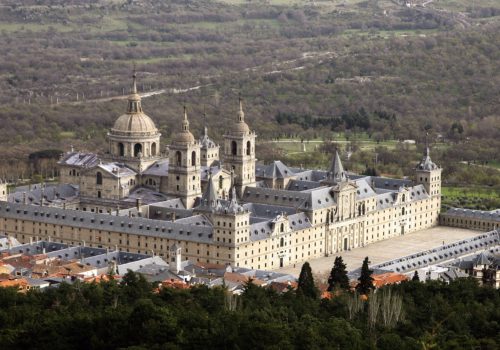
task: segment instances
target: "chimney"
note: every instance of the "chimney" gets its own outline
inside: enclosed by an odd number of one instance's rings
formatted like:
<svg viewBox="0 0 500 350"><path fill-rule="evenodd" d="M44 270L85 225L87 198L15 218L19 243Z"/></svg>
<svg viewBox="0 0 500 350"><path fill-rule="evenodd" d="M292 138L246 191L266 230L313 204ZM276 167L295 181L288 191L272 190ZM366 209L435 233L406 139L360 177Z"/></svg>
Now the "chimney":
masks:
<svg viewBox="0 0 500 350"><path fill-rule="evenodd" d="M141 205L141 200L142 199L138 198L136 200L136 206L137 210L139 210Z"/></svg>
<svg viewBox="0 0 500 350"><path fill-rule="evenodd" d="M172 214L172 222L175 222L176 218L176 215L174 211Z"/></svg>
<svg viewBox="0 0 500 350"><path fill-rule="evenodd" d="M23 205L26 205L27 203L27 197L26 192L23 192L23 196L22 199Z"/></svg>

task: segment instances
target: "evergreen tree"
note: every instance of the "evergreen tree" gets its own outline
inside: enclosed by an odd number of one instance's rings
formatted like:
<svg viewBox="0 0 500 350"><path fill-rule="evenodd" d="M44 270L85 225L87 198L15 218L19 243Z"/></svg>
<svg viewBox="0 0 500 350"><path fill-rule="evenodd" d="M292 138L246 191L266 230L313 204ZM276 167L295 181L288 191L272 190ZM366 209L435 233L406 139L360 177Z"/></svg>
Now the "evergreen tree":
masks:
<svg viewBox="0 0 500 350"><path fill-rule="evenodd" d="M420 280L419 276L418 271L415 271L415 272L412 278L412 281L419 282Z"/></svg>
<svg viewBox="0 0 500 350"><path fill-rule="evenodd" d="M369 263L368 257L365 257L361 269L361 274L359 278L358 279L359 282L357 286L356 285L356 290L361 294L368 294L370 290L374 289L373 283L373 279L371 276L373 272L373 271L369 269Z"/></svg>
<svg viewBox="0 0 500 350"><path fill-rule="evenodd" d="M335 258L334 265L331 271L328 281L328 291L332 291L336 288L347 290L349 289L349 280L347 275L346 266L343 262L343 258L339 256Z"/></svg>
<svg viewBox="0 0 500 350"><path fill-rule="evenodd" d="M297 291L298 294L303 295L310 298L318 298L319 292L314 283L314 279L313 277L311 268L309 263L305 262L302 267L299 277Z"/></svg>

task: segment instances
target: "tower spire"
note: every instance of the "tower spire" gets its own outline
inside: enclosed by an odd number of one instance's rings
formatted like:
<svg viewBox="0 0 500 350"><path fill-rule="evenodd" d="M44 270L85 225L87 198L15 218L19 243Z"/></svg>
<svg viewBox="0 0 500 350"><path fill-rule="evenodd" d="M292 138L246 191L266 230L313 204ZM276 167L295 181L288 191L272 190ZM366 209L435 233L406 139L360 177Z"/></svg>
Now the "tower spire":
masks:
<svg viewBox="0 0 500 350"><path fill-rule="evenodd" d="M133 81L131 90L131 94L137 94L137 90L136 79L137 75L136 77L136 68L134 64L132 79L133 77Z"/></svg>
<svg viewBox="0 0 500 350"><path fill-rule="evenodd" d="M244 116L243 105L243 101L241 95L240 93L238 98L239 100L239 104L238 121L240 122L244 122Z"/></svg>
<svg viewBox="0 0 500 350"><path fill-rule="evenodd" d="M425 142L425 146L424 155L425 157L429 157L430 153L429 148L428 135L429 135L427 131L426 133Z"/></svg>
<svg viewBox="0 0 500 350"><path fill-rule="evenodd" d="M204 193L203 193L201 202L201 206L212 207L213 207L217 204L218 196L213 183L212 172L210 168L209 172L209 176L207 186Z"/></svg>
<svg viewBox="0 0 500 350"><path fill-rule="evenodd" d="M229 200L232 201L235 196L235 193L233 193L234 188L235 184L234 177L234 171L232 168L230 171L230 185L229 196Z"/></svg>
<svg viewBox="0 0 500 350"><path fill-rule="evenodd" d="M328 179L332 180L336 183L344 181L348 180L347 179L338 151L336 149L335 155L332 160L332 163L330 169L328 173Z"/></svg>
<svg viewBox="0 0 500 350"><path fill-rule="evenodd" d="M187 116L187 109L186 105L183 106L184 112L184 113L182 125L182 131L185 132L189 132L189 122Z"/></svg>
<svg viewBox="0 0 500 350"><path fill-rule="evenodd" d="M204 137L207 138L208 136L207 119L205 105L204 107L203 115L204 121Z"/></svg>
<svg viewBox="0 0 500 350"><path fill-rule="evenodd" d="M131 114L134 113L142 113L141 99L138 93L137 92L137 85L136 81L137 76L136 74L135 65L134 68L132 78L133 79L131 88L131 92L128 98L127 113Z"/></svg>

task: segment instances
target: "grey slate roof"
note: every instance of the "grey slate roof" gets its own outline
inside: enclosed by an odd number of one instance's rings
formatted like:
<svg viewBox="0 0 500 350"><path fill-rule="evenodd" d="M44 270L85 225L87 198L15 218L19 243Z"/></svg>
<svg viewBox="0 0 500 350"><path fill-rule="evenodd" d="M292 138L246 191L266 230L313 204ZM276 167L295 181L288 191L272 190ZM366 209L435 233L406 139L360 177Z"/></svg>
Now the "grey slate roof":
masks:
<svg viewBox="0 0 500 350"><path fill-rule="evenodd" d="M123 198L123 201L128 202L133 202L135 203L137 199L140 199L143 204L152 203L157 204L158 201L167 201L168 196L162 193L158 192L146 187L139 187L132 190L127 197Z"/></svg>
<svg viewBox="0 0 500 350"><path fill-rule="evenodd" d="M369 184L365 179L357 179L359 180L355 180L355 182L358 188L357 187L357 192L356 199L358 200L367 198L375 196L376 194Z"/></svg>
<svg viewBox="0 0 500 350"><path fill-rule="evenodd" d="M272 233L272 228L274 219L258 222L251 224L250 229L250 241L256 241L269 238ZM300 230L312 227L312 225L309 219L305 213L301 212L302 213L298 213L290 215L287 218L289 225L292 230Z"/></svg>
<svg viewBox="0 0 500 350"><path fill-rule="evenodd" d="M417 253L370 267L389 271L405 273L430 265L432 265L456 259L462 256L470 254L476 251L482 251L498 245L500 240L498 230L494 230L487 233L475 236L471 238Z"/></svg>
<svg viewBox="0 0 500 350"><path fill-rule="evenodd" d="M447 216L451 216L455 217L464 218L491 220L496 222L500 222L500 213L498 210L486 211L468 209L456 208L450 208L446 213Z"/></svg>
<svg viewBox="0 0 500 350"><path fill-rule="evenodd" d="M32 204L36 205L40 204L40 201L43 193L44 198L44 202L47 204L53 202L61 202L77 198L79 194L78 186L74 185L66 184L48 184L42 188L39 184L36 188L32 186L32 190L26 192L26 200L27 204ZM23 203L24 192L16 192L9 194L9 201L17 203Z"/></svg>
<svg viewBox="0 0 500 350"><path fill-rule="evenodd" d="M135 171L125 165L126 164L115 162L109 162L105 163L101 163L96 166L111 175L117 178L125 177L130 176L136 176L137 174Z"/></svg>
<svg viewBox="0 0 500 350"><path fill-rule="evenodd" d="M293 171L280 161L275 161L268 165L257 165L255 171L257 177L266 178L272 178L274 179L279 178L283 179L294 175Z"/></svg>
<svg viewBox="0 0 500 350"><path fill-rule="evenodd" d="M377 194L376 199L377 210L380 210L388 208L393 206L395 201L394 194L393 192L386 192L388 193Z"/></svg>
<svg viewBox="0 0 500 350"><path fill-rule="evenodd" d="M171 208L182 209L186 209L181 199L179 198L173 198L175 199L171 199L164 201L160 202L156 202L150 205L150 208L160 207L165 208Z"/></svg>
<svg viewBox="0 0 500 350"><path fill-rule="evenodd" d="M468 276L469 275L463 272L459 269L453 266L449 266L447 271L440 273L439 274L439 278L444 281L449 282L457 279L458 278L467 278Z"/></svg>
<svg viewBox="0 0 500 350"><path fill-rule="evenodd" d="M319 209L331 206L335 204L335 201L331 191L331 187L320 187L311 190L307 193L308 195L307 199L300 204L299 208L304 210Z"/></svg>
<svg viewBox="0 0 500 350"><path fill-rule="evenodd" d="M246 203L242 206L251 213L251 218L263 218L270 219L276 217L277 215L284 214L290 215L296 213L296 211L294 208L282 206L265 204L253 203Z"/></svg>
<svg viewBox="0 0 500 350"><path fill-rule="evenodd" d="M146 169L143 173L144 175L159 176L168 176L169 163L169 159L163 159L156 162Z"/></svg>
<svg viewBox="0 0 500 350"><path fill-rule="evenodd" d="M209 219L204 215L195 215L187 217L176 220L176 223L180 223L183 224L201 226L199 225L205 226L212 227L212 225Z"/></svg>
<svg viewBox="0 0 500 350"><path fill-rule="evenodd" d="M321 183L315 181L295 180L290 180L287 186L286 190L293 191L302 191L316 188L322 186Z"/></svg>
<svg viewBox="0 0 500 350"><path fill-rule="evenodd" d="M78 152L71 151L64 154L57 164L70 166L74 167L89 168L96 166L99 162L99 158L96 154L92 153L88 153Z"/></svg>
<svg viewBox="0 0 500 350"><path fill-rule="evenodd" d="M193 226L175 222L134 217L112 216L111 215L69 210L51 207L42 207L3 202L5 201L0 201L0 217L5 217L26 220L34 220L57 225L66 224L77 227L106 230L129 234L136 234L171 239L183 240L204 243L208 243L212 242L212 228L205 226Z"/></svg>

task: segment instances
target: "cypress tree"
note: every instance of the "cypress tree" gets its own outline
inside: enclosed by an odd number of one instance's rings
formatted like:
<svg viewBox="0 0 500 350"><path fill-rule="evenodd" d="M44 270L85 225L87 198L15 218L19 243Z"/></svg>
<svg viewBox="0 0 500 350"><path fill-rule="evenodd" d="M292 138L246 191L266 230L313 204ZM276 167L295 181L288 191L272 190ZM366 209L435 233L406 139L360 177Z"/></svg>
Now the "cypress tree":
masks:
<svg viewBox="0 0 500 350"><path fill-rule="evenodd" d="M319 292L314 283L314 279L313 277L311 268L309 263L305 262L302 267L299 277L297 290L297 294L305 296L311 298L318 298Z"/></svg>
<svg viewBox="0 0 500 350"><path fill-rule="evenodd" d="M346 266L343 262L343 258L339 256L335 258L334 265L331 271L328 281L328 291L332 291L336 288L347 290L349 289L349 280L347 275Z"/></svg>
<svg viewBox="0 0 500 350"><path fill-rule="evenodd" d="M412 281L419 282L420 280L419 276L418 271L415 271L415 272L412 278Z"/></svg>
<svg viewBox="0 0 500 350"><path fill-rule="evenodd" d="M369 269L369 262L368 257L365 257L361 269L361 274L359 278L358 279L359 282L357 286L356 285L356 290L361 294L368 294L370 290L374 289L373 283L373 279L371 276L373 272L373 271Z"/></svg>

